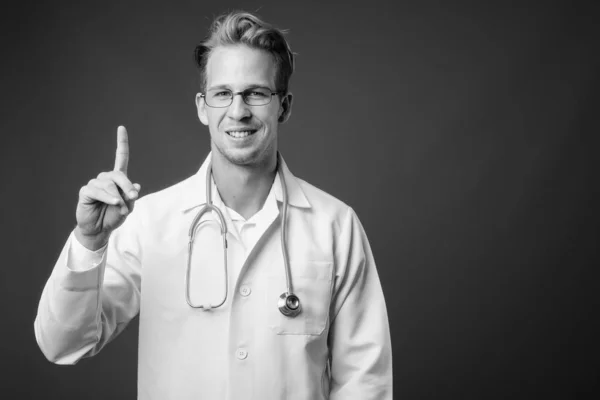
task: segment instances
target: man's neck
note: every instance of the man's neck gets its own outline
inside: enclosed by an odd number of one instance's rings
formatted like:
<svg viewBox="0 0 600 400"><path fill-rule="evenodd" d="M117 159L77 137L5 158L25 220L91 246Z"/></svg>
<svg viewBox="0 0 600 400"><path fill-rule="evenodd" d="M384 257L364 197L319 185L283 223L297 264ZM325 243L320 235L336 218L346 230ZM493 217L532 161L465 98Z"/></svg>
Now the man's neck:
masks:
<svg viewBox="0 0 600 400"><path fill-rule="evenodd" d="M218 153L213 152L212 161L212 168L213 178L217 187L220 196L226 206L234 210L246 219L248 219L258 212L262 208L267 197L270 191L276 174L277 162L276 156L271 160L263 165L255 166L240 166L231 163Z"/></svg>

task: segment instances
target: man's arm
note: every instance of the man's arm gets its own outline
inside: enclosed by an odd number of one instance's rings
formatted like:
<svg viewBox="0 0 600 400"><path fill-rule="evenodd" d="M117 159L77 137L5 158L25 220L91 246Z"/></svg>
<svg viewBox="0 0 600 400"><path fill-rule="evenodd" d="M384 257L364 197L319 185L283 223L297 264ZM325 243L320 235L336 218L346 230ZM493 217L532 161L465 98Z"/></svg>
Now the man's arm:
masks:
<svg viewBox="0 0 600 400"><path fill-rule="evenodd" d="M121 125L117 131L117 146L114 171L103 172L80 189L76 213L77 226L67 242L43 291L34 324L37 343L50 361L63 364L72 364L85 355L93 355L120 332L139 310L141 248L138 238L143 230L135 220L135 216L128 218L134 207L140 189L139 185L131 183L127 176L129 153L129 141L126 129ZM108 242L107 252L98 250L104 248Z"/></svg>
<svg viewBox="0 0 600 400"><path fill-rule="evenodd" d="M388 319L385 301L369 243L364 230L353 210L350 208L342 225L336 251L336 272L331 315L331 324L328 341L331 352L331 373L330 400L360 399L364 400L377 399L392 400L392 353Z"/></svg>
<svg viewBox="0 0 600 400"><path fill-rule="evenodd" d="M123 330L129 322L139 311L141 264L141 247L136 231L141 228L135 221L135 211L121 227L114 231L106 249L93 252L83 247L72 234L65 245L47 282L42 293L34 326L37 343L49 361L59 364L74 364L81 358L94 355Z"/></svg>

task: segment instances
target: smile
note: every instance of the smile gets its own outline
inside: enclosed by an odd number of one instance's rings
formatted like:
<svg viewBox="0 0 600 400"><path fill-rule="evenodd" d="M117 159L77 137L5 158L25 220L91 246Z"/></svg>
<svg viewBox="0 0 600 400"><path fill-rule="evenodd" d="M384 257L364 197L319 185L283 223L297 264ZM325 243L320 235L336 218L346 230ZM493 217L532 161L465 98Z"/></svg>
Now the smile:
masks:
<svg viewBox="0 0 600 400"><path fill-rule="evenodd" d="M227 134L232 137L237 139L242 138L248 137L256 132L256 130L229 130L231 131L226 131Z"/></svg>

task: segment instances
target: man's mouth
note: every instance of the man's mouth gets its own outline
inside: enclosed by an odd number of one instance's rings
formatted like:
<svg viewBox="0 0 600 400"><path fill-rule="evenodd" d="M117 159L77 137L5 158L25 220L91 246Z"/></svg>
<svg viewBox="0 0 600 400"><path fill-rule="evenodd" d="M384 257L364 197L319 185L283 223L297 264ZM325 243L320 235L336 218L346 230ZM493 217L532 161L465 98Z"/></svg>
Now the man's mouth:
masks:
<svg viewBox="0 0 600 400"><path fill-rule="evenodd" d="M247 129L243 130L227 130L226 133L230 136L234 138L239 139L247 137L255 133L258 130L252 129Z"/></svg>

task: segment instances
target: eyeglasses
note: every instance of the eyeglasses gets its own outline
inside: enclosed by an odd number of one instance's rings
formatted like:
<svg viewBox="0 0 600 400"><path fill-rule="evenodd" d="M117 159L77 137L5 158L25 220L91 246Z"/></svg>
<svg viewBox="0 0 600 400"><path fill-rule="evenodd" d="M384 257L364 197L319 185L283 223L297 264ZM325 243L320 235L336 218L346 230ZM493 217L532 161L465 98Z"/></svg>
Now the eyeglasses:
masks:
<svg viewBox="0 0 600 400"><path fill-rule="evenodd" d="M207 91L207 94L200 94L205 100L207 106L215 108L224 108L231 105L235 96L239 94L241 95L243 100L247 105L254 106L262 106L270 103L273 95L277 95L282 92L274 92L267 88L251 88L238 92L233 92L227 89L215 89Z"/></svg>

